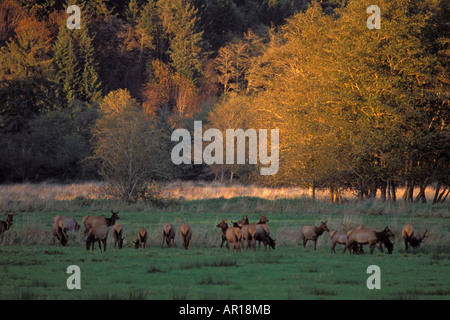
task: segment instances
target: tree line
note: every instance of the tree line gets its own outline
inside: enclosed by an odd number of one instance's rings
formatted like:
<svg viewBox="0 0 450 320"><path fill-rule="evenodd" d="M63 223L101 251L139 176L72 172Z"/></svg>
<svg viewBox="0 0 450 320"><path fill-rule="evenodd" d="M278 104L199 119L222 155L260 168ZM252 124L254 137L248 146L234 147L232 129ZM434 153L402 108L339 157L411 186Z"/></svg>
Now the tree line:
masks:
<svg viewBox="0 0 450 320"><path fill-rule="evenodd" d="M214 179L277 185L293 185L309 188L313 197L316 188L329 188L332 202L341 202L340 190L351 189L361 199L374 198L379 191L382 199L396 201L396 188L405 185L404 200L425 202L425 188L433 183L437 189L433 202L444 202L450 187L449 80L449 43L448 7L443 0L429 0L418 3L408 0L380 0L381 29L369 30L366 25L368 1L350 0L309 1L303 0L120 0L57 1L5 0L0 5L0 145L2 152L0 167L0 181L82 180L104 178L114 194L126 200L138 198L150 192L148 181L174 179ZM259 176L259 165L175 165L170 161L171 134L175 128L193 129L193 120L202 120L206 126L220 130L259 128L280 129L279 172L273 176ZM67 5L79 4L82 14L82 29L69 30L66 26ZM419 193L413 198L414 187L419 187Z"/></svg>

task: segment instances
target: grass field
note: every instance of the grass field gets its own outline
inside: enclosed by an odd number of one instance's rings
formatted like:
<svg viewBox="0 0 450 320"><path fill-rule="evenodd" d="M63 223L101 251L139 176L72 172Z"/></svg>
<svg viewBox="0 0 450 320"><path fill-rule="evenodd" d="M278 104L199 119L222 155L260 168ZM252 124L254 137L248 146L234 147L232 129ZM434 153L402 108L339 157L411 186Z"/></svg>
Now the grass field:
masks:
<svg viewBox="0 0 450 320"><path fill-rule="evenodd" d="M353 203L334 205L302 198L270 200L251 197L243 197L176 201L161 209L139 204L124 205L111 200L90 199L86 197L55 201L48 209L23 211L15 216L12 228L0 236L0 299L199 299L203 300L222 299L450 299L450 220L449 205L407 204L400 202L391 205L377 202ZM362 224L379 227L389 226L397 236L393 255L375 251L374 256L341 254L342 246L336 247L338 254L330 254L330 240L327 232L319 239L317 252L310 243L305 250L300 242L300 230L303 225L317 224L326 219L330 230L348 230ZM85 250L83 232L69 234L69 246L52 245L51 224L55 214L74 216L80 224L84 215L108 215L111 209L120 210L119 217L125 231L124 249L114 250L111 234L106 252L101 254L96 245L94 252ZM263 247L254 251L231 253L219 247L221 231L216 226L221 218L235 221L242 218L245 213L251 222L256 222L260 214L266 214L271 232L277 243L277 249L265 252ZM162 227L165 222L172 222L178 229L182 222L188 222L193 228L193 250L182 251L178 232L175 248L162 247ZM405 252L400 234L404 223L413 223L417 231L428 229L429 236L419 250ZM365 285L369 276L366 272L368 265L379 265L381 272L381 290L369 290ZM66 268L71 265L79 265L81 272L81 290L68 290ZM135 250L132 243L142 225L149 231L149 245L147 249ZM13 206L21 206L14 201L10 200Z"/></svg>

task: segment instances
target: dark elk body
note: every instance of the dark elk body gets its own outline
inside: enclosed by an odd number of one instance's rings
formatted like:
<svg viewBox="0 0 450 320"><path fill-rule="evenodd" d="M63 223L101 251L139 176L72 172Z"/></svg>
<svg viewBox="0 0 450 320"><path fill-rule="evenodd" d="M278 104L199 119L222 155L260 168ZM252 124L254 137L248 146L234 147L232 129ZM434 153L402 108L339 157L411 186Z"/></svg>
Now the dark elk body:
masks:
<svg viewBox="0 0 450 320"><path fill-rule="evenodd" d="M303 245L305 248L308 240L312 240L314 243L314 250L316 250L316 245L318 237L324 233L325 231L329 232L329 230L326 224L327 221L323 222L322 221L320 227L314 226L303 226L301 230L301 236L303 243Z"/></svg>
<svg viewBox="0 0 450 320"><path fill-rule="evenodd" d="M0 234L7 230L9 230L12 225L13 221L13 214L11 214L5 213L5 217L6 217L5 221L0 221Z"/></svg>

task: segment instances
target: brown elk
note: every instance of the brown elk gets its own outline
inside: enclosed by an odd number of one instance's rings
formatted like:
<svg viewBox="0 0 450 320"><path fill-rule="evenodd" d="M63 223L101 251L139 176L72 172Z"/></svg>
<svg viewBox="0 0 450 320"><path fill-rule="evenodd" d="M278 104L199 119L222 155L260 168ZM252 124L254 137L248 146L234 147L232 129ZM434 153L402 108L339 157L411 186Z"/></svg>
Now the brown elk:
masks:
<svg viewBox="0 0 450 320"><path fill-rule="evenodd" d="M241 228L241 227L238 222L235 222L231 221L231 223L234 229L234 231L238 240L239 246L240 244L242 248L244 247L242 239Z"/></svg>
<svg viewBox="0 0 450 320"><path fill-rule="evenodd" d="M147 241L148 235L146 230L143 226L139 231L138 236L136 241L133 241L134 244L136 249L138 249L142 247L145 248L147 247Z"/></svg>
<svg viewBox="0 0 450 320"><path fill-rule="evenodd" d="M347 235L345 232L337 231L332 231L330 232L331 244L331 251L332 253L336 253L335 248L336 244L341 244L345 245L345 244L347 240Z"/></svg>
<svg viewBox="0 0 450 320"><path fill-rule="evenodd" d="M65 220L62 219L60 215L56 215L53 220L52 233L53 231L53 245L55 242L55 237L59 240L62 246L66 245L68 241L67 228L65 221Z"/></svg>
<svg viewBox="0 0 450 320"><path fill-rule="evenodd" d="M332 253L336 253L335 248L336 244L341 244L345 245L345 244L347 240L347 233L339 231L330 231L330 237L332 242L331 245L331 251ZM352 248L353 253L357 254L358 253L362 253L362 251L359 245L355 243L355 244Z"/></svg>
<svg viewBox="0 0 450 320"><path fill-rule="evenodd" d="M396 236L390 231L388 227L387 227L381 231L377 231L371 228L357 228L352 230L347 233L347 240L344 248L343 253L349 248L353 246L356 243L361 245L368 244L370 248L370 252L372 255L375 247L378 243L383 243L390 237ZM379 248L382 253L383 251L381 245Z"/></svg>
<svg viewBox="0 0 450 320"><path fill-rule="evenodd" d="M103 243L104 252L106 252L107 237L108 237L109 230L108 226L104 225L95 225L90 228L90 230L89 234L85 242L86 246L86 250L89 251L89 247L90 247L92 243L92 252L94 249L94 243L97 241L99 245L100 250L102 253L101 243Z"/></svg>
<svg viewBox="0 0 450 320"><path fill-rule="evenodd" d="M104 225L108 227L114 225L116 221L117 220L121 218L118 215L119 211L115 212L111 210L112 214L110 218L93 216L86 216L83 218L83 222L85 227L85 234L89 232L90 228L97 225Z"/></svg>
<svg viewBox="0 0 450 320"><path fill-rule="evenodd" d="M113 228L114 247L116 250L116 244L119 249L121 249L123 245L124 236L123 238L123 227L121 223L116 223Z"/></svg>
<svg viewBox="0 0 450 320"><path fill-rule="evenodd" d="M60 219L64 221L67 230L75 231L75 232L79 231L80 227L80 226L77 222L73 217L61 216L60 215Z"/></svg>
<svg viewBox="0 0 450 320"><path fill-rule="evenodd" d="M14 214L5 213L6 221L0 221L0 234L7 230L9 230L12 225L13 221L13 218Z"/></svg>
<svg viewBox="0 0 450 320"><path fill-rule="evenodd" d="M410 224L405 224L402 230L402 237L404 240L405 246L405 250L407 251L410 244L413 248L419 247L420 245L427 236L426 234L427 232L427 228L424 233L420 234L419 233L419 237L414 236L414 227Z"/></svg>
<svg viewBox="0 0 450 320"><path fill-rule="evenodd" d="M301 230L301 236L303 243L304 248L305 248L308 240L312 240L314 243L314 250L316 250L316 245L318 237L324 233L325 231L329 232L329 230L327 226L327 221L323 222L322 221L320 227L314 226L303 226Z"/></svg>
<svg viewBox="0 0 450 320"><path fill-rule="evenodd" d="M394 244L390 241L389 236L382 241L379 241L376 245L381 252L383 252L383 244L388 250L388 254L392 254L394 248ZM362 244L358 244L354 243L353 249L354 253L364 253ZM376 228L368 226L362 225L357 228L359 230L363 229L367 230L371 230L379 232L383 230L382 228ZM346 234L348 235L352 230L351 230Z"/></svg>
<svg viewBox="0 0 450 320"><path fill-rule="evenodd" d="M189 224L185 223L183 223L180 228L182 243L182 249L184 249L188 250L188 245L190 249L191 248L192 232L192 230Z"/></svg>
<svg viewBox="0 0 450 320"><path fill-rule="evenodd" d="M167 244L170 247L174 247L175 231L175 230L174 226L170 223L166 223L163 228L163 238L162 244L163 246L165 240Z"/></svg>
<svg viewBox="0 0 450 320"><path fill-rule="evenodd" d="M251 236L256 234L256 229L258 228L262 228L266 231L267 235L270 231L269 227L265 224L269 221L265 216L260 215L260 219L258 223L253 223L249 224L249 221L247 216L245 215L238 223L240 224L241 228L240 232L242 241L247 241L246 251L249 247L251 247L256 244L256 240L258 240L260 245L261 240L255 239ZM255 248L256 250L256 245Z"/></svg>
<svg viewBox="0 0 450 320"><path fill-rule="evenodd" d="M240 251L240 247L239 240L235 232L235 228L233 227L228 227L227 220L225 220L221 219L221 221L217 226L219 229L220 227L222 231L225 236L227 243L228 252L230 252L230 246L232 243L233 247L233 251Z"/></svg>
<svg viewBox="0 0 450 320"><path fill-rule="evenodd" d="M254 230L251 226L249 231L252 235L253 240L254 238L254 242L253 244L255 249L256 246L255 243L258 240L260 245L261 241L264 245L265 251L267 250L267 246L269 246L269 249L275 249L275 240L270 237L270 234L268 230L268 227L266 228L261 225L256 224ZM253 230L255 231L253 234Z"/></svg>

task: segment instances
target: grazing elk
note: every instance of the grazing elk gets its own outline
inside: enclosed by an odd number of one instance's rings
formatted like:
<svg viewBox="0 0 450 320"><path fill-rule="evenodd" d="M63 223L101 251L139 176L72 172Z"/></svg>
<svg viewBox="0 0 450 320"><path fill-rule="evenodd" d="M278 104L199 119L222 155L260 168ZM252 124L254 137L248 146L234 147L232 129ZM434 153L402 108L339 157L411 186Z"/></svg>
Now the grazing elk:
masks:
<svg viewBox="0 0 450 320"><path fill-rule="evenodd" d="M170 247L174 247L175 231L175 230L174 226L170 223L166 223L163 228L163 238L162 244L163 246L165 240L167 244Z"/></svg>
<svg viewBox="0 0 450 320"><path fill-rule="evenodd" d="M68 243L67 227L64 219L62 219L60 215L56 215L53 220L52 233L53 231L53 245L55 242L55 237L59 240L62 246L64 246Z"/></svg>
<svg viewBox="0 0 450 320"><path fill-rule="evenodd" d="M113 228L114 247L116 250L116 244L119 249L121 249L123 245L124 236L123 238L123 227L121 223L116 223Z"/></svg>
<svg viewBox="0 0 450 320"><path fill-rule="evenodd" d="M225 220L221 219L221 222L216 227L221 228L222 232L225 237L227 244L228 252L230 252L230 246L232 243L233 247L233 251L240 251L240 247L239 240L235 232L235 228L233 227L228 227L227 220ZM222 239L223 241L223 236Z"/></svg>
<svg viewBox="0 0 450 320"><path fill-rule="evenodd" d="M345 245L345 244L347 240L347 233L339 231L330 231L330 237L332 242L331 245L331 251L332 253L336 253L335 248L336 244L341 244ZM359 253L363 253L362 250L359 245L355 243L353 247L351 248L353 253L357 254Z"/></svg>
<svg viewBox="0 0 450 320"><path fill-rule="evenodd" d="M77 222L73 217L61 216L60 215L60 219L64 221L67 230L75 231L75 232L79 231L80 227L80 226Z"/></svg>
<svg viewBox="0 0 450 320"><path fill-rule="evenodd" d="M138 249L142 247L145 248L147 247L147 241L148 235L146 230L143 226L139 231L138 236L136 241L133 241L134 244L136 249Z"/></svg>
<svg viewBox="0 0 450 320"><path fill-rule="evenodd" d="M185 223L183 223L180 228L182 243L182 249L184 249L188 250L188 245L190 249L191 248L192 232L192 230L189 224Z"/></svg>
<svg viewBox="0 0 450 320"><path fill-rule="evenodd" d="M378 243L383 243L390 237L396 236L390 231L388 227L387 227L381 231L377 231L372 228L357 228L352 230L347 233L347 240L344 248L343 253L349 248L353 246L356 243L361 245L368 244L370 248L370 252L372 255L375 247ZM383 251L381 245L379 248L382 253Z"/></svg>
<svg viewBox="0 0 450 320"><path fill-rule="evenodd" d="M107 227L111 226L115 224L116 220L121 219L118 215L119 211L115 212L111 210L112 214L110 218L93 216L86 216L83 218L83 222L85 227L85 234L89 232L89 231L93 226L100 225L106 225Z"/></svg>
<svg viewBox="0 0 450 320"><path fill-rule="evenodd" d="M0 234L7 230L9 230L12 225L13 221L13 216L14 214L5 213L6 221L0 221Z"/></svg>
<svg viewBox="0 0 450 320"><path fill-rule="evenodd" d="M419 237L414 236L414 229L412 225L410 224L405 224L402 230L402 237L404 240L405 246L405 250L408 251L409 244L410 245L414 248L419 247L423 241L427 236L426 234L427 232L427 228L424 233L420 234L419 233Z"/></svg>
<svg viewBox="0 0 450 320"><path fill-rule="evenodd" d="M85 242L86 246L86 250L89 251L89 247L90 247L92 243L92 252L94 249L94 243L97 241L99 245L100 250L102 253L101 243L103 243L104 252L106 252L107 237L108 237L109 230L108 226L104 225L95 225L90 228L90 230L89 234Z"/></svg>
<svg viewBox="0 0 450 320"><path fill-rule="evenodd" d="M324 233L325 231L329 232L329 230L327 226L327 221L323 222L322 221L320 227L314 226L303 226L301 230L301 236L303 243L304 248L305 248L308 240L312 240L314 243L314 250L316 250L316 245L318 237Z"/></svg>

